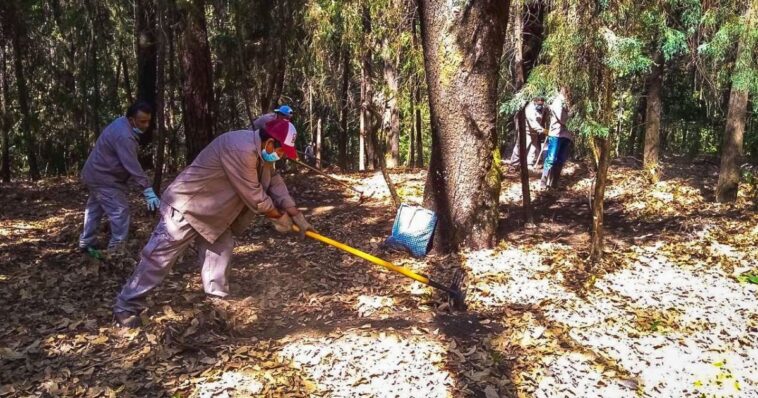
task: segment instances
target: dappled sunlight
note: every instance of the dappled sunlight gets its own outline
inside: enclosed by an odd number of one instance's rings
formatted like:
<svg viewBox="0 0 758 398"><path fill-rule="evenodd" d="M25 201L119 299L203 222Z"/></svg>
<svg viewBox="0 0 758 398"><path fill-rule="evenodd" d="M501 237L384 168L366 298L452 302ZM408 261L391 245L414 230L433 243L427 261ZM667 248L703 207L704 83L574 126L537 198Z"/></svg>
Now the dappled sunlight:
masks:
<svg viewBox="0 0 758 398"><path fill-rule="evenodd" d="M465 266L472 277L468 286L469 307L491 311L504 310L510 326L496 345L500 350L521 352L530 359L515 378L520 384L519 390L541 397L556 396L567 390L582 397L637 396L638 392L664 396L679 396L698 393L722 395L758 393L758 384L752 375L758 374L758 365L750 358L755 358L756 336L750 332L758 326L757 285L738 283L718 267L673 265L655 246L651 248L633 248L641 255L617 271L599 276L587 294L581 297L560 283L569 270L552 268L544 260L560 254L565 247L542 247L533 252L511 247L498 251L480 251L467 254ZM733 252L719 246L715 250Z"/></svg>
<svg viewBox="0 0 758 398"><path fill-rule="evenodd" d="M317 206L310 209L310 215L315 217L329 214L330 213L336 209L336 207L334 206L329 205L327 206Z"/></svg>
<svg viewBox="0 0 758 398"><path fill-rule="evenodd" d="M233 370L221 373L218 377L198 383L195 392L189 397L198 398L225 397L245 397L261 393L266 382L265 377L250 370L237 371Z"/></svg>
<svg viewBox="0 0 758 398"><path fill-rule="evenodd" d="M377 331L371 330L370 326L364 329L358 329L339 334L314 337L292 336L280 352L281 356L291 361L312 379L316 381L319 392L338 397L366 396L379 397L450 397L456 385L454 377L445 369L446 355L445 347L438 342L421 336L406 336L396 333L391 330Z"/></svg>
<svg viewBox="0 0 758 398"><path fill-rule="evenodd" d="M359 295L357 301L354 305L354 310L361 316L368 316L385 309L391 309L395 304L395 300L391 297L381 296Z"/></svg>
<svg viewBox="0 0 758 398"><path fill-rule="evenodd" d="M246 244L239 244L235 245L234 250L234 255L250 255L262 252L266 250L266 248L263 244L257 243L248 243Z"/></svg>
<svg viewBox="0 0 758 398"><path fill-rule="evenodd" d="M501 251L485 250L467 253L465 266L471 275L467 296L473 308L491 309L511 304L536 304L548 298L557 297L564 292L556 278L542 278L535 276L541 272L547 272L552 268L544 262L541 255L512 247Z"/></svg>
<svg viewBox="0 0 758 398"><path fill-rule="evenodd" d="M634 384L630 385L621 380L606 377L603 373L603 369L595 364L592 357L586 354L575 352L571 352L558 357L546 367L534 394L534 398L547 398L560 396L560 392L569 391L574 395L587 398L594 397L634 398L638 396Z"/></svg>

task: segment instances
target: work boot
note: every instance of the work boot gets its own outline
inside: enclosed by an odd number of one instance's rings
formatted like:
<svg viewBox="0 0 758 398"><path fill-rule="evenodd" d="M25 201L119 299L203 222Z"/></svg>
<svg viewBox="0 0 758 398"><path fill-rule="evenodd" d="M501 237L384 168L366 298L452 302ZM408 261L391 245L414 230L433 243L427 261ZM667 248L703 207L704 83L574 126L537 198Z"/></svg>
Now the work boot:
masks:
<svg viewBox="0 0 758 398"><path fill-rule="evenodd" d="M114 312L114 321L119 327L132 329L134 328L138 328L142 326L142 321L138 314L124 311Z"/></svg>
<svg viewBox="0 0 758 398"><path fill-rule="evenodd" d="M104 258L102 251L93 246L88 245L88 246L81 247L80 246L78 250L82 253L87 255L93 258L100 260Z"/></svg>

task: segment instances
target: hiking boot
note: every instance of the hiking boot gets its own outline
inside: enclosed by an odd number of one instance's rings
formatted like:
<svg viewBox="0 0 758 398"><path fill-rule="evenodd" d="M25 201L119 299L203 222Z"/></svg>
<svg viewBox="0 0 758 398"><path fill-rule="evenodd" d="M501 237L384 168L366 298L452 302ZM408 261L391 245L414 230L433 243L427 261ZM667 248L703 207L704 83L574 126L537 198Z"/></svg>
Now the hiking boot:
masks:
<svg viewBox="0 0 758 398"><path fill-rule="evenodd" d="M120 312L114 312L114 321L119 327L132 329L141 327L142 323L141 319L138 314L129 312L122 311Z"/></svg>

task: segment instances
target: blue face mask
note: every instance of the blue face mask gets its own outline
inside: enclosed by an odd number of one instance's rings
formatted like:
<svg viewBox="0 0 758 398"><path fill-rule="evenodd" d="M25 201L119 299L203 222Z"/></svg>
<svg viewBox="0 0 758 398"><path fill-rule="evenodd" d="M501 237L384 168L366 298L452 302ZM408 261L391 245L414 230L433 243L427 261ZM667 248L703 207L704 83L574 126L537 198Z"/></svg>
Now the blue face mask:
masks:
<svg viewBox="0 0 758 398"><path fill-rule="evenodd" d="M133 127L132 130L135 134L140 135L144 132L143 131L136 127Z"/></svg>
<svg viewBox="0 0 758 398"><path fill-rule="evenodd" d="M261 150L261 155L264 161L271 163L278 161L280 159L279 155L275 152L271 153L268 153L265 149L265 148Z"/></svg>

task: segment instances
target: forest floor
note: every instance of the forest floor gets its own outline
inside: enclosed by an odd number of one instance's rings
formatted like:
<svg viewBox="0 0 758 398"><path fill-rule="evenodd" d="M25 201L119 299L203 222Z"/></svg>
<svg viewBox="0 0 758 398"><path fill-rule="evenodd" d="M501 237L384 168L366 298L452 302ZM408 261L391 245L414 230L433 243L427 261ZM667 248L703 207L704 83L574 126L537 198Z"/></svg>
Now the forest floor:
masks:
<svg viewBox="0 0 758 398"><path fill-rule="evenodd" d="M537 228L525 228L521 216L518 174L507 174L503 183L500 240L496 249L416 260L403 253L387 252L380 244L389 235L395 214L378 174L334 174L376 194L362 203L338 185L311 174L291 173L286 178L293 194L319 232L446 282L457 267L466 270L467 312L451 312L442 296L429 288L314 241L279 235L261 221L238 240L231 277L233 297L225 301L205 298L193 252L189 251L150 300L143 329L123 330L113 326L111 306L118 289L131 272L157 218L142 212L142 198L133 195L133 225L128 258L97 261L75 251L87 191L74 179L52 179L0 188L0 396L127 396L236 397L253 396L509 397L513 396L560 397L753 397L758 396L758 225L755 186L745 186L736 205L713 204L717 166L671 158L665 164L661 183L648 185L633 159L612 164L606 198L606 260L596 267L587 266L590 174L581 163L565 168L564 190L554 193L533 192ZM406 202L419 201L426 173L397 171L392 174Z"/></svg>

